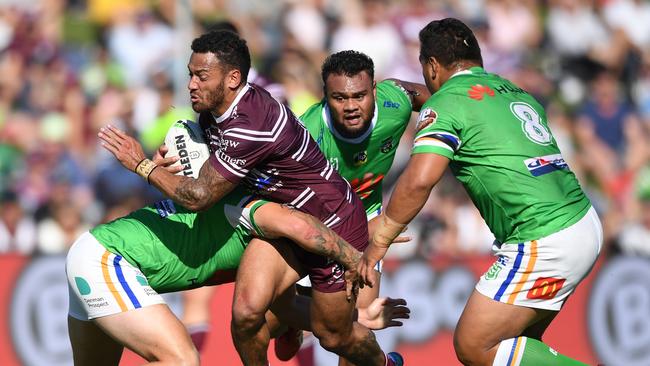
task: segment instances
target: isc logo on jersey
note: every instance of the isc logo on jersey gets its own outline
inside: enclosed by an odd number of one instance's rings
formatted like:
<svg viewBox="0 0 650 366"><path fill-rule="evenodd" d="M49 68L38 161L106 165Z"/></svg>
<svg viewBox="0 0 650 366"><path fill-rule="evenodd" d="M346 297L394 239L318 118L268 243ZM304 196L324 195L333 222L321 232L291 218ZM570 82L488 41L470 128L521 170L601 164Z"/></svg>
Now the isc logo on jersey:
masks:
<svg viewBox="0 0 650 366"><path fill-rule="evenodd" d="M178 156L179 160L171 166L181 165L184 169L176 174L190 177L197 178L201 167L208 158L210 154L208 145L206 144L202 129L197 123L189 120L179 120L170 127L165 138L165 144L169 150L166 156L169 157L174 156Z"/></svg>

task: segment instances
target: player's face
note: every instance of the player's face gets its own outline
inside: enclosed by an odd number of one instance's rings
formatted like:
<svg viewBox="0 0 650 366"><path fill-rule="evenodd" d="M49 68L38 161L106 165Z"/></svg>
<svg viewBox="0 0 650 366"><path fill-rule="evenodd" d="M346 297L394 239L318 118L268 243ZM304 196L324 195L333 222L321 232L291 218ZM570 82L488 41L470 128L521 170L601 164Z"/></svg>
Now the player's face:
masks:
<svg viewBox="0 0 650 366"><path fill-rule="evenodd" d="M199 113L203 112L216 111L224 102L225 89L224 86L225 75L216 56L212 52L206 53L192 53L188 67L190 79L188 85L192 107L195 112Z"/></svg>
<svg viewBox="0 0 650 366"><path fill-rule="evenodd" d="M325 87L326 101L329 107L335 128L344 136L349 137L355 137L364 133L369 126L375 112L375 82L365 70L353 76L349 76L334 74L330 74L325 83Z"/></svg>

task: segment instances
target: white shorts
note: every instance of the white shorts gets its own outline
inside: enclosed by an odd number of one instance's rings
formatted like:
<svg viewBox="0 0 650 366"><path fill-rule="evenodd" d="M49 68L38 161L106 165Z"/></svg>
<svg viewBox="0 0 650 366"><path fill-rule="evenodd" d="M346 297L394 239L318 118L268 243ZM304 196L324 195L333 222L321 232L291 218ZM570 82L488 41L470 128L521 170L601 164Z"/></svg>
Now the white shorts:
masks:
<svg viewBox="0 0 650 366"><path fill-rule="evenodd" d="M493 252L497 258L493 265L480 279L476 286L478 292L497 301L520 306L559 311L568 297L592 268L600 252L603 240L602 226L593 206L578 222L560 231L540 239L522 243L506 244L494 243Z"/></svg>
<svg viewBox="0 0 650 366"><path fill-rule="evenodd" d="M111 253L96 240L90 233L86 232L79 237L69 250L66 260L66 270L70 300L69 315L80 320L88 320L157 304L164 304L165 302L159 294L149 286L146 278L139 269L126 261L122 256Z"/></svg>

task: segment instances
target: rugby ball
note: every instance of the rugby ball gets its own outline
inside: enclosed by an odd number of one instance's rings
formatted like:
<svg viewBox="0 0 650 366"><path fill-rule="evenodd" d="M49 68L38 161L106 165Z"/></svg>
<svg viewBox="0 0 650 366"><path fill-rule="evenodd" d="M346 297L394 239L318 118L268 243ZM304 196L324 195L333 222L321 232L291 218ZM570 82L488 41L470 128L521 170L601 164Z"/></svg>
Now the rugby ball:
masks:
<svg viewBox="0 0 650 366"><path fill-rule="evenodd" d="M183 170L175 174L196 178L198 177L200 169L204 163L210 156L209 148L205 140L203 131L198 123L190 120L179 120L170 127L165 138L165 145L169 148L166 157L176 156L180 159L171 166L182 166Z"/></svg>

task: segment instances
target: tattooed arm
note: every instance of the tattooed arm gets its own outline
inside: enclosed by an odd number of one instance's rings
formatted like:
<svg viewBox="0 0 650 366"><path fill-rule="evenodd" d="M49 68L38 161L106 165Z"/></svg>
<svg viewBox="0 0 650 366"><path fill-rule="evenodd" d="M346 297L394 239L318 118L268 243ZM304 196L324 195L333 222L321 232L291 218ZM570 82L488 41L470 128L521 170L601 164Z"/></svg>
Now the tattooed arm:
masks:
<svg viewBox="0 0 650 366"><path fill-rule="evenodd" d="M266 238L271 239L282 237L289 239L307 251L330 258L341 264L347 270L356 270L361 253L317 219L310 215L277 203L270 203L262 206L255 212L254 217L255 222Z"/></svg>
<svg viewBox="0 0 650 366"><path fill-rule="evenodd" d="M202 211L207 209L235 188L236 184L232 183L226 179L211 165L209 161L206 161L201 168L197 179L181 176L174 175L163 169L155 169L149 177L149 182L170 198L181 205L193 211Z"/></svg>
<svg viewBox="0 0 650 366"><path fill-rule="evenodd" d="M237 186L226 179L207 161L203 164L197 179L175 175L166 169L160 168L177 161L177 157L159 159L154 162L158 165L150 172L147 180L164 194L183 206L193 211L199 211L206 210ZM146 157L139 142L116 127L109 125L101 129L98 135L102 142L102 146L113 154L125 168L135 171L139 163L143 161Z"/></svg>

